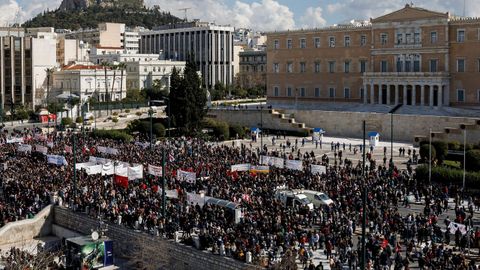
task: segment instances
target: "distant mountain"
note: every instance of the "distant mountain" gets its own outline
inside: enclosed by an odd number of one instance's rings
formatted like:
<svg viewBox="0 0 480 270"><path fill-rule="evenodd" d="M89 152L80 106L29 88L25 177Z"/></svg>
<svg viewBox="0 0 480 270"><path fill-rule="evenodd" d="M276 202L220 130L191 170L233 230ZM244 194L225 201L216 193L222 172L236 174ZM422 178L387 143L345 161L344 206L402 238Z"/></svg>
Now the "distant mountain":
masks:
<svg viewBox="0 0 480 270"><path fill-rule="evenodd" d="M22 26L27 28L36 27L53 27L56 29L69 29L73 30L82 29L96 28L99 23L106 22L123 23L131 27L140 26L151 29L157 26L182 21L168 12L161 11L158 7L150 8L146 8L143 4L143 0L64 0L59 9L52 11L46 11L27 21Z"/></svg>

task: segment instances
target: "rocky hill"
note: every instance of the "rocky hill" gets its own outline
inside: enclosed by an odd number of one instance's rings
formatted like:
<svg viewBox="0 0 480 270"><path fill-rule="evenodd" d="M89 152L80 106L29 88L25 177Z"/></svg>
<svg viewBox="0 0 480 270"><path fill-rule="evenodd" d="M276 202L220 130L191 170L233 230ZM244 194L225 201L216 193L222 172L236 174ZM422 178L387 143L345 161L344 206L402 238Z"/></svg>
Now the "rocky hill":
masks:
<svg viewBox="0 0 480 270"><path fill-rule="evenodd" d="M61 10L78 10L85 9L92 6L110 7L131 8L143 8L144 4L143 0L63 0L59 8Z"/></svg>
<svg viewBox="0 0 480 270"><path fill-rule="evenodd" d="M140 26L151 29L156 26L178 22L181 20L167 12L161 11L158 7L150 8L146 8L143 4L143 0L64 0L59 9L52 11L46 11L27 21L23 25L23 27L53 27L56 29L68 29L72 30L96 28L99 23L105 22L124 23L130 27Z"/></svg>

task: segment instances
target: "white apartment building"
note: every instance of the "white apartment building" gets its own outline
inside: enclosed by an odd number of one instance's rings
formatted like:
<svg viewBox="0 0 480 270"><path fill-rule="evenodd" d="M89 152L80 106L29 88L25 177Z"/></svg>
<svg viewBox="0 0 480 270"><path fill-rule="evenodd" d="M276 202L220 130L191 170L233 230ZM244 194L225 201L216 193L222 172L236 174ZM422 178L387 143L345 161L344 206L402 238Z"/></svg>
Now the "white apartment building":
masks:
<svg viewBox="0 0 480 270"><path fill-rule="evenodd" d="M234 59L233 34L234 28L229 26L221 26L205 22L193 21L195 22L181 23L163 26L155 30L140 33L140 52L148 54L160 54L162 51L166 59L181 61L187 61L190 54L194 55L198 68L202 75L202 81L204 86L211 89L218 81L228 85L233 83L233 79L235 72L233 63Z"/></svg>
<svg viewBox="0 0 480 270"><path fill-rule="evenodd" d="M107 68L106 76L107 86L105 83L105 69L101 66L92 64L88 65L75 63L64 67L53 72L53 87L52 87L55 97L61 96L65 97L70 95L79 97L82 104L86 103L89 98L93 97L103 102L108 101L110 96L114 97L111 100L115 101L120 100L126 97L126 76L121 76L121 72Z"/></svg>
<svg viewBox="0 0 480 270"><path fill-rule="evenodd" d="M160 58L158 54L136 54L124 53L120 51L112 50L108 50L95 48L91 50L89 58L90 58L90 62L97 64L101 64L102 62L106 62L112 64L128 62L145 61L159 60Z"/></svg>
<svg viewBox="0 0 480 270"><path fill-rule="evenodd" d="M170 79L173 68L175 68L183 73L186 63L187 62L181 61L161 60L158 59L146 61L142 60L138 61L125 62L126 64L127 82L127 89L138 89L151 88L156 80L159 80L161 83L162 89L170 90Z"/></svg>

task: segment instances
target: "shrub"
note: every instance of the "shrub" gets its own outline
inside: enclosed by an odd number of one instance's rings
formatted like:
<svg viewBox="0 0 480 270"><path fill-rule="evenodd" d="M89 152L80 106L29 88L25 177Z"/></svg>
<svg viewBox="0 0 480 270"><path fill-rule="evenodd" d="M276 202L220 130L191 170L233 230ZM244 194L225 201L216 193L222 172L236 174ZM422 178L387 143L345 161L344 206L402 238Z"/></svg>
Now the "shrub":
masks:
<svg viewBox="0 0 480 270"><path fill-rule="evenodd" d="M433 182L439 183L447 185L452 184L456 184L461 186L463 183L463 170L454 169L450 169L445 167L432 167L432 174L431 178ZM467 172L465 176L465 180L466 188L476 188L480 183L480 172ZM418 181L428 182L428 165L421 165L416 168L416 177Z"/></svg>
<svg viewBox="0 0 480 270"><path fill-rule="evenodd" d="M467 151L465 156L466 162L465 166L467 171L476 171L476 172L480 171L480 150L471 150Z"/></svg>
<svg viewBox="0 0 480 270"><path fill-rule="evenodd" d="M119 121L117 117L113 117L112 120L112 122L117 123Z"/></svg>
<svg viewBox="0 0 480 270"><path fill-rule="evenodd" d="M237 133L239 138L244 138L246 134L245 129L246 128L236 125L232 125L234 126L230 126L229 131L230 135L232 138L236 138Z"/></svg>
<svg viewBox="0 0 480 270"><path fill-rule="evenodd" d="M146 134L147 133L149 128L148 125L149 125L146 121L142 121L137 119L133 121L132 121L128 124L127 128L129 132L138 132L144 134Z"/></svg>
<svg viewBox="0 0 480 270"><path fill-rule="evenodd" d="M440 141L435 141L431 143L433 144L432 145L435 149L436 156L435 154L435 157L442 163L444 159L445 160L448 154L448 145L446 142ZM432 155L433 157L433 153L432 151Z"/></svg>
<svg viewBox="0 0 480 270"><path fill-rule="evenodd" d="M72 124L73 122L73 120L69 117L64 117L63 119L62 117L61 124L64 126L68 126Z"/></svg>
<svg viewBox="0 0 480 270"><path fill-rule="evenodd" d="M130 109L126 109L125 112L126 113L130 113Z"/></svg>
<svg viewBox="0 0 480 270"><path fill-rule="evenodd" d="M154 123L152 129L153 135L154 133L157 138L160 137L165 137L166 130L163 124L159 123Z"/></svg>
<svg viewBox="0 0 480 270"><path fill-rule="evenodd" d="M460 148L460 143L456 141L450 141L452 142L448 142L448 149L451 150L459 150Z"/></svg>
<svg viewBox="0 0 480 270"><path fill-rule="evenodd" d="M124 142L129 142L133 140L132 136L123 131L117 130L98 130L98 129L93 131L92 136L95 138L103 138L116 140Z"/></svg>
<svg viewBox="0 0 480 270"><path fill-rule="evenodd" d="M137 116L141 116L142 114L142 112L137 112L135 113Z"/></svg>
<svg viewBox="0 0 480 270"><path fill-rule="evenodd" d="M79 124L83 123L83 118L84 117L78 116L75 121L75 122Z"/></svg>
<svg viewBox="0 0 480 270"><path fill-rule="evenodd" d="M89 119L90 121L94 121L95 117L94 119L94 116L90 116Z"/></svg>
<svg viewBox="0 0 480 270"><path fill-rule="evenodd" d="M221 140L224 140L230 138L229 128L228 123L227 123L223 121L218 121L211 119L206 119L204 122L204 127L211 128L213 131L213 136Z"/></svg>
<svg viewBox="0 0 480 270"><path fill-rule="evenodd" d="M422 159L422 160L427 161L429 160L429 144L422 144L420 148L420 155ZM436 156L436 151L434 146L432 144L431 154L432 160L434 160Z"/></svg>
<svg viewBox="0 0 480 270"><path fill-rule="evenodd" d="M118 112L113 112L112 115L114 116L118 116Z"/></svg>

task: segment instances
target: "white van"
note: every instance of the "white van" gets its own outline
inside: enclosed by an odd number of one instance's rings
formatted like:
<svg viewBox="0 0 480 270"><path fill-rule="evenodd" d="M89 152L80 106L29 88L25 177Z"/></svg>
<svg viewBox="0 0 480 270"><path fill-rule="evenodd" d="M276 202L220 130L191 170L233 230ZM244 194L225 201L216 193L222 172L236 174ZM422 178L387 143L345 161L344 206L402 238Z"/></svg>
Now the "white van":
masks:
<svg viewBox="0 0 480 270"><path fill-rule="evenodd" d="M324 205L329 205L334 204L334 201L328 197L325 193L317 191L309 190L301 190L302 193L305 194L308 199L312 202L314 206L319 207L323 206Z"/></svg>
<svg viewBox="0 0 480 270"><path fill-rule="evenodd" d="M291 190L277 190L275 193L275 198L279 200L287 207L297 207L307 209L311 211L314 209L314 205L312 203L307 197L306 195L299 192L295 192Z"/></svg>

